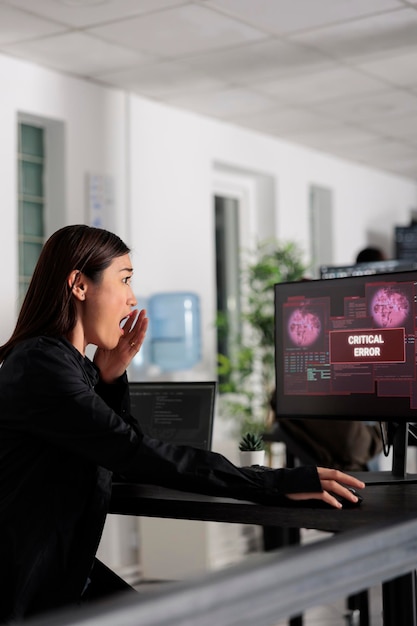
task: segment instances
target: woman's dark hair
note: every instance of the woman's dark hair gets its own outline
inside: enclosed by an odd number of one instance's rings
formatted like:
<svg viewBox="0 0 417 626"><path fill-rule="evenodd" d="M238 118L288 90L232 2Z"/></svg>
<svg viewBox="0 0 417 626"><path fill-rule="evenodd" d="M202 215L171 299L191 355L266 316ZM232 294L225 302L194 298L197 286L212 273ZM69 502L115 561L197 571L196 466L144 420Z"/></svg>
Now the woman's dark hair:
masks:
<svg viewBox="0 0 417 626"><path fill-rule="evenodd" d="M68 278L72 271L77 270L85 275L95 283L99 283L103 272L115 258L128 254L130 250L119 237L109 231L84 225L71 225L56 231L44 244L20 311L14 332L10 338L0 349L0 361L1 363L13 347L24 339L44 334L51 337L66 336L74 328L76 321L76 309L71 287L68 283Z"/></svg>

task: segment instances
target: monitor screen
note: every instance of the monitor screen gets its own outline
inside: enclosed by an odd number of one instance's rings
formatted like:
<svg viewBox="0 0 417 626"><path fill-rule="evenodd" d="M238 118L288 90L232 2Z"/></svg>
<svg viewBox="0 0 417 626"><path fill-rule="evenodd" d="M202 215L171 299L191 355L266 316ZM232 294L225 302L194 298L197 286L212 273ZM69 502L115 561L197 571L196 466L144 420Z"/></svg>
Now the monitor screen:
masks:
<svg viewBox="0 0 417 626"><path fill-rule="evenodd" d="M395 227L395 250L396 258L406 260L417 261L417 225L414 221L410 226L399 226Z"/></svg>
<svg viewBox="0 0 417 626"><path fill-rule="evenodd" d="M199 448L206 449L211 449L216 385L215 381L204 381L202 382L129 382L131 414L138 422L143 432L151 437L179 445L188 445Z"/></svg>
<svg viewBox="0 0 417 626"><path fill-rule="evenodd" d="M282 417L325 418L406 422L417 422L416 348L415 350L417 272L412 271L286 283L275 284L275 330L277 414Z"/></svg>
<svg viewBox="0 0 417 626"><path fill-rule="evenodd" d="M368 275L404 271L417 269L417 260L406 259L395 259L391 260L387 260L366 262L357 264L335 265L322 265L320 268L320 278L325 279L342 278L350 276Z"/></svg>

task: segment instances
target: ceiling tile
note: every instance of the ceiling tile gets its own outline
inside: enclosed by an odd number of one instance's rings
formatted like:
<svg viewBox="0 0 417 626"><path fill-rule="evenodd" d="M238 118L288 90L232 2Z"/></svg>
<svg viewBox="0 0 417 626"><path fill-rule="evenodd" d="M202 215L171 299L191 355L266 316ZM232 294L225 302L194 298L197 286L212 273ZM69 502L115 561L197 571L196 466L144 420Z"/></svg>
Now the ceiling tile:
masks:
<svg viewBox="0 0 417 626"><path fill-rule="evenodd" d="M324 117L304 109L294 107L288 108L281 106L275 105L275 107L263 112L258 113L254 115L238 116L235 118L235 122L247 127L264 132L286 137L291 133L329 127L334 127L334 122Z"/></svg>
<svg viewBox="0 0 417 626"><path fill-rule="evenodd" d="M7 0L10 5L26 9L32 13L53 19L72 26L81 27L96 24L102 24L111 20L117 20L145 13L183 4L185 0L98 0L91 2L78 2L62 0Z"/></svg>
<svg viewBox="0 0 417 626"><path fill-rule="evenodd" d="M149 62L149 58L134 52L100 40L80 32L75 32L56 37L51 37L9 46L3 46L4 50L18 56L28 57L33 61L57 69L87 76L95 73L141 63L145 60Z"/></svg>
<svg viewBox="0 0 417 626"><path fill-rule="evenodd" d="M218 52L186 58L187 64L194 68L212 75L224 80L234 81L243 84L257 83L263 80L320 70L330 66L332 61L320 53L310 50L304 47L271 39L269 40Z"/></svg>
<svg viewBox="0 0 417 626"><path fill-rule="evenodd" d="M235 88L212 93L194 94L188 97L178 97L168 98L167 101L173 105L183 108L185 102L186 107L194 111L201 114L225 119L254 112L266 110L271 107L271 101L267 98L247 90Z"/></svg>
<svg viewBox="0 0 417 626"><path fill-rule="evenodd" d="M349 60L364 59L381 56L388 53L401 52L410 46L417 46L417 12L412 8L405 8L401 10L356 20L342 24L316 30L312 32L294 36L292 40L312 46L332 56Z"/></svg>
<svg viewBox="0 0 417 626"><path fill-rule="evenodd" d="M298 76L271 80L256 84L256 90L279 98L283 101L303 104L318 103L328 100L332 101L339 98L348 97L381 91L386 85L379 80L365 75L347 67L340 67L335 64L332 69Z"/></svg>
<svg viewBox="0 0 417 626"><path fill-rule="evenodd" d="M146 96L158 98L175 94L188 93L195 93L225 88L225 84L214 78L208 77L200 72L196 72L176 61L169 61L145 65L111 73L106 73L97 77L102 81L131 90Z"/></svg>
<svg viewBox="0 0 417 626"><path fill-rule="evenodd" d="M377 162L380 164L390 164L393 160L402 159L408 160L416 157L416 153L414 149L402 142L393 140L381 139L374 142L368 142L354 147L345 146L344 151L345 155L351 153L355 155L360 159L367 162Z"/></svg>
<svg viewBox="0 0 417 626"><path fill-rule="evenodd" d="M379 158L380 151L377 149L373 155L366 155L358 156L357 154L351 155L340 149L339 157L357 162L361 164L397 175L408 178L416 179L417 171L417 160L415 157L411 157L406 153L404 154L398 153L394 156L390 156L387 158ZM384 147L382 143L380 147Z"/></svg>
<svg viewBox="0 0 417 626"><path fill-rule="evenodd" d="M210 0L205 4L228 12L232 15L245 20L255 26L277 34L286 34L300 30L310 29L359 17L386 10L399 8L405 6L398 0L338 0L281 0Z"/></svg>
<svg viewBox="0 0 417 626"><path fill-rule="evenodd" d="M315 110L332 117L348 122L355 123L371 122L377 119L383 119L388 121L396 116L406 115L417 110L417 97L405 92L390 90L385 90L387 91L358 98L348 99L338 101L336 107L330 102L322 104L314 105Z"/></svg>
<svg viewBox="0 0 417 626"><path fill-rule="evenodd" d="M353 147L356 145L375 142L378 138L377 134L373 133L347 125L339 125L333 125L317 130L314 128L302 131L296 130L288 134L287 138L302 144L308 145L324 151Z"/></svg>
<svg viewBox="0 0 417 626"><path fill-rule="evenodd" d="M14 43L61 32L64 32L65 28L55 23L45 19L40 18L30 14L24 13L16 9L2 5L0 5L0 45Z"/></svg>
<svg viewBox="0 0 417 626"><path fill-rule="evenodd" d="M370 120L367 125L371 129L379 133L392 138L393 137L411 142L417 141L417 108L414 114L392 118L391 117L388 126L385 119L379 120Z"/></svg>
<svg viewBox="0 0 417 626"><path fill-rule="evenodd" d="M417 163L416 159L408 159L404 159L398 160L393 161L390 165L390 171L414 180L417 180Z"/></svg>
<svg viewBox="0 0 417 626"><path fill-rule="evenodd" d="M92 29L91 32L108 40L162 57L171 56L179 56L189 53L220 48L263 38L265 34L240 22L221 15L209 9L195 5L186 5L180 7L127 20Z"/></svg>
<svg viewBox="0 0 417 626"><path fill-rule="evenodd" d="M377 77L389 82L394 85L405 86L417 86L417 50L410 50L412 51L382 59L360 64L358 67L362 70Z"/></svg>
<svg viewBox="0 0 417 626"><path fill-rule="evenodd" d="M258 0L84 0L0 0L0 51L64 71L115 86L183 108L305 145L345 158L416 178L417 163L417 0Z"/></svg>

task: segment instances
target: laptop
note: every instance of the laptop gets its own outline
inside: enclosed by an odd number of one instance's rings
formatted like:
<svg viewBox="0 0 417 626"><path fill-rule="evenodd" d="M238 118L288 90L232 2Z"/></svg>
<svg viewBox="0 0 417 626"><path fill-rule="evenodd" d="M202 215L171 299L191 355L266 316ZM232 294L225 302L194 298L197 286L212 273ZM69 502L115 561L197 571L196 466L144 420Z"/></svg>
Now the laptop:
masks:
<svg viewBox="0 0 417 626"><path fill-rule="evenodd" d="M210 451L212 444L212 438L216 389L217 382L213 381L201 382L129 382L131 414L138 422L143 432L149 436L171 443L179 445L188 445Z"/></svg>

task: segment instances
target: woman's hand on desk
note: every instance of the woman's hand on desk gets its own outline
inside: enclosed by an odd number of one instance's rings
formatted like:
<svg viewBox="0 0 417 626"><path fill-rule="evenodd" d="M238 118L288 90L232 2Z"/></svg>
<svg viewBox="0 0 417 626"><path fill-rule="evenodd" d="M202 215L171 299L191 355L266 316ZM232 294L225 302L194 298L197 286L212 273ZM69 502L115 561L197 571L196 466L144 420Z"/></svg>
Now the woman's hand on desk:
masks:
<svg viewBox="0 0 417 626"><path fill-rule="evenodd" d="M302 493L286 494L289 499L298 501L315 499L320 500L336 508L342 508L342 504L331 494L333 493L352 502L357 502L357 498L347 487L349 486L355 489L361 489L365 487L364 483L350 475L338 470L318 467L317 470L323 491L315 493Z"/></svg>

